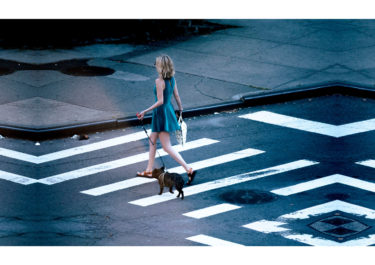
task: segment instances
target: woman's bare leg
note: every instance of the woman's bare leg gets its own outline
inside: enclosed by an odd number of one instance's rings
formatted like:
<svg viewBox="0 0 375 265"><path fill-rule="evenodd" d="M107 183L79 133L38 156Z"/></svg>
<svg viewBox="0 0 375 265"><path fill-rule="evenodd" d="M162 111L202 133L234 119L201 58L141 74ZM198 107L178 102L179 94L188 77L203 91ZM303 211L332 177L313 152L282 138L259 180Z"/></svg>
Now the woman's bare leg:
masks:
<svg viewBox="0 0 375 265"><path fill-rule="evenodd" d="M182 166L184 167L184 168L187 172L189 171L191 167L189 167L179 153L172 148L170 141L170 134L167 132L160 132L159 134L159 138L160 140L164 151L168 153L172 158Z"/></svg>
<svg viewBox="0 0 375 265"><path fill-rule="evenodd" d="M149 139L149 157L148 164L146 170L147 172L151 172L153 169L155 158L156 151L157 147L156 142L158 138L159 134L160 133L154 132L153 131L150 135L150 137L151 141ZM151 142L152 141L152 144Z"/></svg>

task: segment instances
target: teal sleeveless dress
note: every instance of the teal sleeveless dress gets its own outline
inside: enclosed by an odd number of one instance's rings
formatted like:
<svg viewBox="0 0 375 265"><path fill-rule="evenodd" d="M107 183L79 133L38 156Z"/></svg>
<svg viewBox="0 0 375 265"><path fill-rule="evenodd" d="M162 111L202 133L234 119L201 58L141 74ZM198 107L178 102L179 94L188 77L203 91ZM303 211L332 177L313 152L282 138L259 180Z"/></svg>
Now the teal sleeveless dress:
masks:
<svg viewBox="0 0 375 265"><path fill-rule="evenodd" d="M163 92L163 104L157 108L153 109L152 118L151 128L152 132L159 132L164 131L169 132L173 132L180 129L174 110L171 100L173 93L175 81L174 76L170 79L163 80L165 81L165 88ZM157 99L156 85L154 87L155 101L156 103Z"/></svg>

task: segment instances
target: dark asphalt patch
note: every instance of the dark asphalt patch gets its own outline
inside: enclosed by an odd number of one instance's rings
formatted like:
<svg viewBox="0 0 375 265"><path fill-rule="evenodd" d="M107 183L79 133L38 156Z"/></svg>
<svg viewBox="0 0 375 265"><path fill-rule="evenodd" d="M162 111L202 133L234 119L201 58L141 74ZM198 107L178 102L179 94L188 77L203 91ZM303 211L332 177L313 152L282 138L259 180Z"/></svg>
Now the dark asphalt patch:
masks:
<svg viewBox="0 0 375 265"><path fill-rule="evenodd" d="M0 217L0 238L22 237L33 238L33 245L44 245L54 241L58 238L65 237L74 237L89 240L98 240L112 236L112 232L107 227L110 220L109 216L94 214L83 214L85 215L66 216L56 217L50 216L22 216Z"/></svg>
<svg viewBox="0 0 375 265"><path fill-rule="evenodd" d="M267 192L259 190L231 190L233 191L226 192L220 195L220 198L225 201L232 203L243 204L258 204L271 202L277 199L277 196L269 192Z"/></svg>
<svg viewBox="0 0 375 265"><path fill-rule="evenodd" d="M325 197L331 200L345 200L349 198L350 196L350 195L342 193L331 193L326 195L325 196Z"/></svg>
<svg viewBox="0 0 375 265"><path fill-rule="evenodd" d="M66 68L61 70L61 72L67 75L78 76L105 76L113 74L116 71L110 68L93 66L77 66L79 67Z"/></svg>
<svg viewBox="0 0 375 265"><path fill-rule="evenodd" d="M14 70L9 68L1 67L0 68L0 76L5 75L11 74L12 73L16 71Z"/></svg>

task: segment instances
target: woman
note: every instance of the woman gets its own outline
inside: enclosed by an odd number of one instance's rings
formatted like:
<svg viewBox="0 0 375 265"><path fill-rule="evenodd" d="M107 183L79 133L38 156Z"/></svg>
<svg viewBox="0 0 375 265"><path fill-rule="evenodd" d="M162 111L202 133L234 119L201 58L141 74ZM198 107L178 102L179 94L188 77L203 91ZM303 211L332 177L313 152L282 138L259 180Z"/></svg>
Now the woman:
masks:
<svg viewBox="0 0 375 265"><path fill-rule="evenodd" d="M153 110L152 117L151 132L149 144L150 149L149 152L149 160L145 171L141 172L137 172L137 176L151 177L156 153L156 141L159 137L164 151L166 152L182 166L187 172L189 179L186 185L190 185L196 173L184 160L178 152L173 149L170 142L170 133L180 129L180 127L177 121L171 101L172 94L173 94L178 105L179 109L181 115L183 109L179 95L175 78L173 77L175 73L172 59L167 55L163 55L156 58L155 66L159 76L155 81L154 92L156 102L148 108L137 114L138 119L142 120L147 112Z"/></svg>

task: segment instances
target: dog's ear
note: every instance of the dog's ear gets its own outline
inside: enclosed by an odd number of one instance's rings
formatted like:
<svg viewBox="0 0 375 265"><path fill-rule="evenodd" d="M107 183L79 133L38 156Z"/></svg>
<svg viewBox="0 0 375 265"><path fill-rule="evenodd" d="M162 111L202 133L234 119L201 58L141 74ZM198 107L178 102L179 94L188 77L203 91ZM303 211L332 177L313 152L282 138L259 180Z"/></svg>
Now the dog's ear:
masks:
<svg viewBox="0 0 375 265"><path fill-rule="evenodd" d="M164 168L165 170L164 166L160 168L164 173Z"/></svg>

